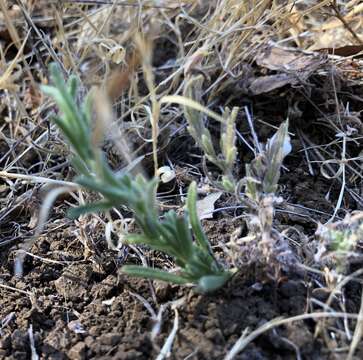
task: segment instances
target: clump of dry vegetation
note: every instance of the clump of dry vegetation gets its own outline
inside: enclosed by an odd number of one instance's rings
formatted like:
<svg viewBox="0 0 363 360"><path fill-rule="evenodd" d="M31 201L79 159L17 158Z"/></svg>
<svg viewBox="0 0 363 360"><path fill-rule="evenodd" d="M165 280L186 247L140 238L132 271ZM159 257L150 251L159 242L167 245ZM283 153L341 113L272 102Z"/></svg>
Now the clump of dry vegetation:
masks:
<svg viewBox="0 0 363 360"><path fill-rule="evenodd" d="M42 358L197 359L245 358L352 359L362 357L363 296L362 291L363 127L362 123L363 83L363 7L360 1L216 1L44 1L20 0L0 2L0 189L1 193L0 222L0 359Z"/></svg>

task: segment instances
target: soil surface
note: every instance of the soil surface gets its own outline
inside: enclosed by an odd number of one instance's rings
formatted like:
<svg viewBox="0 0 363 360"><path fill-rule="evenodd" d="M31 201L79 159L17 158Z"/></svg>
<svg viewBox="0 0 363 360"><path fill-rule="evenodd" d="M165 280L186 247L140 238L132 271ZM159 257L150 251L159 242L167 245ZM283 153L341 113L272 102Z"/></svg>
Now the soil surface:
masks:
<svg viewBox="0 0 363 360"><path fill-rule="evenodd" d="M0 350L0 359L31 359L29 329L31 329L37 354L43 359L152 359L157 357L177 317L178 328L170 359L221 359L237 340L245 329L254 329L279 316L286 317L305 313L312 306L311 297L325 301L328 293L314 289L313 277L306 274L302 276L296 275L283 278L279 282L255 283L245 275L238 275L222 290L212 295L200 295L189 289L156 282L152 285L148 281L129 278L120 273L118 261L113 254L105 252L102 256L102 267L95 257L85 260L76 260L83 258L82 248L70 230L49 232L48 236L40 238L31 250L39 258L27 257L25 265L25 275L21 280L13 276L13 261L3 260L1 271L1 283L13 287L8 289L0 288L0 316L2 320ZM265 333L248 346L236 359L344 359L338 354L329 353L321 339L314 337L316 321L309 320L290 323ZM209 221L206 225L211 240L227 241L231 230L236 225L236 221ZM352 296L346 299L346 312L357 313L359 309L360 295L359 286L350 289ZM363 346L359 347L356 359L363 357ZM158 320L157 312L163 310Z"/></svg>
<svg viewBox="0 0 363 360"><path fill-rule="evenodd" d="M92 357L106 359L146 359L155 358L159 350L156 345L161 345L171 328L176 313L168 306L163 314L163 322L155 345L150 338L153 320L143 302L147 302L157 310L148 281L131 280L117 273L116 267L110 271L103 271L90 263L73 264L68 266L45 264L33 258L31 271L21 280L15 280L3 267L2 277L19 290L28 291L29 295L11 290L7 292L2 289L1 318L9 321L2 329L1 356L10 359L27 359L30 355L28 328L32 325L36 347L40 356L49 359L83 359ZM179 328L172 357L176 359L220 359L227 349L231 347L246 327L254 328L280 315L296 315L302 313L306 305L308 285L303 279L289 280L279 285L254 286L235 278L228 288L213 296L204 296L163 284L155 285L155 298L159 305L180 298L182 303L176 308L179 315ZM276 358L296 358L296 346L305 358L329 358L322 354L319 341L314 341L312 327L304 323L299 323L277 332L264 335L242 355L239 359L270 359L273 353ZM57 240L50 245L45 239L41 246L50 249L37 255L47 257L48 251L57 250Z"/></svg>

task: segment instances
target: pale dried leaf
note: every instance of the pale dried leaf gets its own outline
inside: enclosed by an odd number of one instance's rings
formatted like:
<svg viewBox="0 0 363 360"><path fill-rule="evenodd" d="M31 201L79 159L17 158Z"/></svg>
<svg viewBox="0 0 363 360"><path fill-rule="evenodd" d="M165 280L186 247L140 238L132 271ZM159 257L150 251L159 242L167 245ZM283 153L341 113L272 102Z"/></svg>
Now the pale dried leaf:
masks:
<svg viewBox="0 0 363 360"><path fill-rule="evenodd" d="M203 199L202 200L198 200L196 205L197 209L197 213L200 220L205 219L209 219L213 217L213 213L215 206L214 206L216 201L221 197L222 193L223 192L215 192L217 193L212 193L208 195Z"/></svg>
<svg viewBox="0 0 363 360"><path fill-rule="evenodd" d="M249 91L254 95L257 95L269 92L273 90L278 89L286 85L293 85L298 83L298 80L296 76L282 73L282 74L271 75L258 77L252 81L249 87Z"/></svg>
<svg viewBox="0 0 363 360"><path fill-rule="evenodd" d="M317 62L321 61L318 57L314 56L307 55L300 52L287 50L275 47L267 49L260 54L256 59L256 63L261 66L265 67L271 70L275 70L300 71L306 69L310 67Z"/></svg>
<svg viewBox="0 0 363 360"><path fill-rule="evenodd" d="M167 183L174 179L176 175L174 170L172 169L168 166L163 166L158 169L157 174L160 178L163 183Z"/></svg>

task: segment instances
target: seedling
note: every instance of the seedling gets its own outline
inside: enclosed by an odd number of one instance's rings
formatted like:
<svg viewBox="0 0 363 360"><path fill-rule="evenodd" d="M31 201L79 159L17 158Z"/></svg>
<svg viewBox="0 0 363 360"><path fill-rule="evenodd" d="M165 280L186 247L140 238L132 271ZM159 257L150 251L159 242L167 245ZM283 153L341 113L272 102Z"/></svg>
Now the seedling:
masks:
<svg viewBox="0 0 363 360"><path fill-rule="evenodd" d="M273 227L275 207L282 199L276 195L278 188L278 182L280 177L283 160L289 154L291 150L290 138L288 132L288 121L281 124L278 130L268 141L265 147L255 158L251 163L246 165L246 178L240 184L245 184L245 197L240 199L246 203L249 209L250 219L248 223L250 232L249 236L255 239L255 242L260 253L257 257L263 259L262 263L272 267L277 275L281 266L289 265L295 261L294 255L292 254L286 241Z"/></svg>
<svg viewBox="0 0 363 360"><path fill-rule="evenodd" d="M276 195L278 188L278 183L284 158L292 150L288 133L288 122L283 123L273 137L269 139L265 147L259 144L259 151L253 161L246 165L246 177L238 181L234 178L233 173L237 155L235 122L237 117L238 107L231 110L226 109L221 124L220 153L215 149L210 132L204 123L204 115L199 109L189 106L184 106L184 113L188 123L188 130L198 146L203 152L206 159L218 167L222 173L221 181L211 181L223 190L232 193L236 193L241 202L247 205L249 218L247 222L250 232L245 240L253 250L247 252L252 255L248 261L270 264L278 263L278 259L282 259L281 253L285 252L290 257L289 248L273 228L274 206L281 200ZM198 103L202 103L201 88L203 76L190 76L186 81L184 89L184 96ZM245 194L241 196L241 190L245 186ZM237 259L241 254L236 254Z"/></svg>
<svg viewBox="0 0 363 360"><path fill-rule="evenodd" d="M54 98L62 114L52 118L70 145L73 153L72 163L79 175L75 181L87 190L97 192L102 196L102 200L75 208L70 211L70 216L74 218L86 213L104 211L108 211L121 205L126 206L132 213L141 232L137 234L127 234L126 243L138 245L146 245L155 250L161 251L173 257L179 269L178 274L172 273L162 270L134 265L125 265L122 269L125 273L134 276L165 281L178 284L194 284L200 292L208 292L222 287L232 274L224 270L214 257L207 238L202 228L197 215L196 206L197 188L195 183L191 184L188 191L187 208L183 216L177 215L175 211L169 211L160 217L157 204L156 193L158 182L156 178L148 180L141 175L134 178L127 172L116 173L111 170L101 150L96 148L92 142L91 117L91 95L87 96L83 105L79 108L75 100L77 92L77 78L71 77L66 85L56 65L51 65L50 70L54 86L43 86L43 91Z"/></svg>
<svg viewBox="0 0 363 360"><path fill-rule="evenodd" d="M291 150L290 138L288 134L288 122L281 124L281 125L276 133L269 139L263 152L257 155L255 159L251 163L246 165L246 194L249 199L256 203L260 202L262 198L269 194L275 194L278 188L278 183L280 176L282 164L285 157Z"/></svg>
<svg viewBox="0 0 363 360"><path fill-rule="evenodd" d="M348 266L353 259L361 261L361 257L356 250L363 238L363 212L359 211L347 215L343 220L333 223L329 223L324 225L319 224L316 235L319 240L319 245L316 253L313 259L318 263L320 263L324 266L330 265L328 266L336 265L336 269L338 273L342 273L346 272Z"/></svg>
<svg viewBox="0 0 363 360"><path fill-rule="evenodd" d="M206 159L218 167L222 174L220 181L211 180L218 187L225 191L234 193L236 186L236 182L233 176L233 169L235 164L237 153L237 149L235 145L236 138L235 131L235 123L238 111L237 106L231 110L226 109L223 117L225 121L221 123L220 153L215 149L210 132L204 123L203 115L200 111L184 105L184 113L188 123L188 130L198 146L203 152ZM203 76L191 76L187 81L184 90L184 96L201 104L201 87L203 80ZM208 176L208 171L205 172Z"/></svg>

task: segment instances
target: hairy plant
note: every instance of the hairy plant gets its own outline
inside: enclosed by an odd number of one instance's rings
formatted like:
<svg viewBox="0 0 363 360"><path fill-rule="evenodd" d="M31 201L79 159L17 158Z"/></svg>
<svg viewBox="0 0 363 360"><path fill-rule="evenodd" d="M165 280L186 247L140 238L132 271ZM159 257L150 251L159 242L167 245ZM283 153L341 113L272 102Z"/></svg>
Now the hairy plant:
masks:
<svg viewBox="0 0 363 360"><path fill-rule="evenodd" d="M175 274L162 270L134 265L126 265L121 269L129 275L165 281L178 284L192 283L202 292L212 291L224 285L232 274L224 270L214 257L207 238L202 228L197 215L196 204L197 191L195 182L191 184L188 191L187 208L183 216L178 216L175 211L170 211L160 217L157 204L156 193L158 182L156 178L148 180L141 175L133 177L126 171L117 174L111 170L101 150L95 146L92 135L91 113L92 105L92 98L89 94L82 106L78 107L75 100L77 92L77 79L72 76L66 84L56 65L51 65L50 70L52 79L55 86L43 86L43 91L54 98L62 114L52 117L70 145L73 153L72 164L79 174L75 181L87 190L98 192L103 197L100 201L77 207L70 211L70 216L75 217L85 213L105 211L121 205L125 206L132 212L141 233L137 234L128 234L125 241L130 244L144 245L172 256L180 270Z"/></svg>
<svg viewBox="0 0 363 360"><path fill-rule="evenodd" d="M259 145L259 151L255 158L250 164L246 164L246 177L237 181L233 175L233 170L237 157L235 124L238 108L235 108L231 111L227 109L224 114L221 123L220 154L214 147L212 137L204 122L205 116L199 107L184 105L184 106L184 113L188 123L188 131L203 152L206 159L218 167L222 173L222 181L211 181L224 191L236 193L240 201L247 205L249 217L247 223L249 230L248 236L241 241L248 244L248 252L237 245L237 253L234 257L249 258L249 262L258 262L264 264L273 264L273 267L278 268L280 263L288 263L292 258L287 244L273 227L275 205L283 200L276 195L283 160L291 150L290 139L288 133L288 121L282 124L274 135L270 138L265 146ZM191 75L187 78L184 90L184 96L188 99L192 100L199 104L202 102L202 91L203 75L195 76ZM240 196L242 186L245 186L245 196ZM235 264L242 261L234 259Z"/></svg>
<svg viewBox="0 0 363 360"><path fill-rule="evenodd" d="M229 192L235 192L236 182L233 176L233 167L234 169L237 154L235 128L235 123L238 111L237 106L231 110L226 109L223 117L225 121L221 123L220 154L216 150L210 132L204 123L204 114L198 110L188 106L184 106L184 114L188 123L188 130L198 146L203 151L205 158L219 168L222 173L221 181L212 181L220 188ZM203 75L188 77L184 90L184 96L201 104Z"/></svg>
<svg viewBox="0 0 363 360"><path fill-rule="evenodd" d="M269 139L264 149L251 163L246 165L245 193L248 199L247 203L250 208L252 219L250 228L260 239L258 243L267 261L272 253L276 241L273 232L274 205L281 201L276 195L283 161L286 155L291 151L290 138L288 134L288 120L285 123L281 124L278 130L273 137Z"/></svg>
<svg viewBox="0 0 363 360"><path fill-rule="evenodd" d="M355 260L362 261L362 256L356 250L358 246L362 243L363 235L363 211L357 211L347 215L343 220L334 223L324 224L326 225L319 224L316 235L319 240L319 245L314 258L316 262L321 264L323 266L333 266L340 273L344 273L347 269L347 265Z"/></svg>
<svg viewBox="0 0 363 360"><path fill-rule="evenodd" d="M296 260L289 249L289 246L279 233L274 229L273 224L275 208L276 204L280 203L282 199L276 195L283 161L286 156L291 150L290 138L288 132L288 121L281 124L278 130L268 141L265 146L250 164L246 164L246 177L241 183L245 183L245 197L242 201L246 203L249 209L250 219L248 222L249 230L249 237L254 239L261 254L262 262L271 267L275 272L276 277L281 266L289 265Z"/></svg>
<svg viewBox="0 0 363 360"><path fill-rule="evenodd" d="M261 274L263 278L267 276L276 279L279 275L281 268L287 268L295 264L296 258L290 249L286 240L273 226L275 206L282 202L282 198L277 195L279 178L281 173L282 164L285 157L291 150L290 139L288 133L288 121L281 124L278 130L268 141L265 145L259 144L259 151L255 158L248 164L246 164L246 176L238 182L237 186L235 191L240 202L246 205L246 223L248 230L248 234L239 239L240 232L237 231L232 234L229 244L231 260L239 269L255 264L258 268L263 269ZM242 193L243 186L246 190Z"/></svg>

